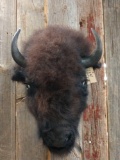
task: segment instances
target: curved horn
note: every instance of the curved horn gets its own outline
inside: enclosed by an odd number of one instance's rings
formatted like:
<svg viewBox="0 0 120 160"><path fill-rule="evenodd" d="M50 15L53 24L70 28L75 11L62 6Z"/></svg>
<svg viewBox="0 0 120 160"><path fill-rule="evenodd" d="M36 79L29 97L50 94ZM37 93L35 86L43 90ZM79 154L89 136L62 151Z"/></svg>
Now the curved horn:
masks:
<svg viewBox="0 0 120 160"><path fill-rule="evenodd" d="M20 66L24 68L26 67L26 61L24 57L20 52L17 46L17 43L18 37L20 33L21 29L18 29L18 30L15 34L12 41L11 46L11 50L12 56L15 62Z"/></svg>
<svg viewBox="0 0 120 160"><path fill-rule="evenodd" d="M94 52L89 56L84 58L82 58L82 63L84 67L88 68L89 67L95 66L99 63L98 62L100 59L102 55L102 44L101 40L99 36L95 30L91 28L93 34L96 41L96 48Z"/></svg>

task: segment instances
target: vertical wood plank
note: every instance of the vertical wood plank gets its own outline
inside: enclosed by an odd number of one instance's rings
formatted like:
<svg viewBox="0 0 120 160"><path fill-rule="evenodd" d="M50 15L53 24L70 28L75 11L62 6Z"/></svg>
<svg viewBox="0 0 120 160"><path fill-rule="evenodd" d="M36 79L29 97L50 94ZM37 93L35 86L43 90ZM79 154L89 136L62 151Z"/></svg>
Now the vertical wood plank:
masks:
<svg viewBox="0 0 120 160"><path fill-rule="evenodd" d="M97 78L97 83L89 85L88 107L84 113L83 114L83 142L84 159L87 160L107 160L108 158L108 146L107 125L107 118L106 97L106 88L104 82L104 69L102 68L99 70L95 69L95 73ZM104 45L103 39L103 14L102 1L100 0L92 0L82 1L82 0L78 2L79 11L78 9L79 14L79 18L80 30L84 32L93 44L93 47L95 42L93 36L91 32L91 28L93 28L97 31L101 38ZM104 50L104 46L103 45L103 48ZM103 50L103 53L104 55L104 51Z"/></svg>
<svg viewBox="0 0 120 160"><path fill-rule="evenodd" d="M11 78L10 69L3 69L1 66L0 68L0 159L3 160L15 160L15 88L11 81Z"/></svg>
<svg viewBox="0 0 120 160"><path fill-rule="evenodd" d="M17 84L16 101L16 147L17 145L16 152L16 160L42 160L46 159L46 148L42 145L42 141L38 138L37 132L37 124L33 116L29 112L25 103L25 97L24 88L21 84ZM44 19L44 0L18 0L17 3L17 28L21 28L22 29L20 37L20 42L23 42L32 34L33 30L41 28L43 28L45 24ZM19 43L19 46L22 46L22 43Z"/></svg>
<svg viewBox="0 0 120 160"><path fill-rule="evenodd" d="M119 41L120 43L120 38L119 34L120 30L120 1L105 0L104 3L104 14L105 34L105 48L107 67L108 87L108 95L107 99L108 105L108 115L109 135L109 160L116 160L120 159L120 142L119 144L120 138L120 97L120 84L119 86L120 78L120 74L119 70L120 66L120 57L119 52L120 48Z"/></svg>
<svg viewBox="0 0 120 160"><path fill-rule="evenodd" d="M62 25L66 25L74 28L78 28L78 22L77 7L77 1L75 0L70 0L72 1L66 0L48 0L48 10L47 19L48 25L49 25L53 24L51 25L57 24Z"/></svg>
<svg viewBox="0 0 120 160"><path fill-rule="evenodd" d="M11 77L10 64L12 63L11 52L11 48L10 44L12 36L14 32L16 24L16 0L1 0L0 5L0 160L15 160L15 86L11 81Z"/></svg>
<svg viewBox="0 0 120 160"><path fill-rule="evenodd" d="M17 116L16 123L16 144L17 148L16 156L16 160L42 160L46 159L46 148L44 147L42 142L41 139L38 138L38 132L36 124L36 121L30 113L25 104L25 99L22 99L17 101L17 105L16 118Z"/></svg>

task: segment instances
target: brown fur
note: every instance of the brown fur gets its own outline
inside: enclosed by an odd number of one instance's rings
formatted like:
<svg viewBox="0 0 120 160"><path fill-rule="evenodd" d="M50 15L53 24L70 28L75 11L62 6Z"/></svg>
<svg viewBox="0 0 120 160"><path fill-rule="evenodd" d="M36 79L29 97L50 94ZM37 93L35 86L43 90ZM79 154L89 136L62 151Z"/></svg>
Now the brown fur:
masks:
<svg viewBox="0 0 120 160"><path fill-rule="evenodd" d="M75 76L73 75L79 73L81 67L79 63L80 61L81 56L85 56L89 54L90 54L90 47L89 42L85 39L83 35L82 35L78 32L68 28L58 27L60 26L55 26L53 27L49 27L45 30L40 30L36 31L24 47L23 53L24 53L27 58L27 62L28 66L27 67L27 71L32 79L36 81L37 84L41 84L43 85L46 83L51 79L51 81L55 81L59 79L60 79L64 80L62 84L59 85L63 85L63 89L66 85L72 85L67 83L70 81L67 79L70 79ZM62 78L65 77L65 79Z"/></svg>

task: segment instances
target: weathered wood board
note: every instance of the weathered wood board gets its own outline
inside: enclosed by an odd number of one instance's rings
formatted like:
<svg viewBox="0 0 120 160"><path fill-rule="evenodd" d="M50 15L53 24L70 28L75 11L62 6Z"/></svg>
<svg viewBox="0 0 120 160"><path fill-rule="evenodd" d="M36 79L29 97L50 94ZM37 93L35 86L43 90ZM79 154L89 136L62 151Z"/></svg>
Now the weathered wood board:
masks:
<svg viewBox="0 0 120 160"><path fill-rule="evenodd" d="M120 159L120 69L119 71L120 65L120 40L120 34L119 36L120 30L120 0L114 0L116 1L110 0L105 0L104 3L104 15L105 35L105 48L107 67L108 86L107 91L108 95L107 99L108 105L108 123L109 129L108 127L109 135L109 160L116 160Z"/></svg>
<svg viewBox="0 0 120 160"><path fill-rule="evenodd" d="M15 88L13 84L11 82L11 77L10 70L6 69L4 69L0 67L0 159L3 160L14 160L15 158ZM11 94L10 92L11 90Z"/></svg>
<svg viewBox="0 0 120 160"><path fill-rule="evenodd" d="M11 55L10 51L11 51L10 47L10 43L12 38L12 36L15 30L16 11L15 6L16 8L16 4L14 0L2 0L0 3L0 160L15 160L15 83L14 85L11 81L11 75L10 66L12 62Z"/></svg>
<svg viewBox="0 0 120 160"><path fill-rule="evenodd" d="M82 138L83 143L84 159L87 160L103 160L103 159L107 160L108 158L108 146L107 141L108 143L107 128L107 118L106 97L106 89L104 81L104 67L99 70L96 69L95 73L97 79L97 83L93 84L90 85L89 88L88 107L84 113L83 113ZM79 10L80 14L80 18L79 25L80 23L80 28L83 32L87 33L88 38L94 43L94 39L92 34L91 33L91 28L95 28L95 29L101 36L101 38L104 45L103 36L103 14L102 1L98 0L97 1L93 0L94 1L80 1L79 4L80 9ZM103 52L103 60L104 58L104 50Z"/></svg>
<svg viewBox="0 0 120 160"><path fill-rule="evenodd" d="M37 129L37 125L35 120L32 115L31 115L27 109L25 102L25 92L24 94L25 88L21 84L17 84L16 88L16 160L41 160L46 159L47 150L46 149L43 145L41 140L38 137L37 133L38 133ZM21 34L19 44L20 48L22 48L22 43L32 34L33 30L41 28L45 27L44 26L44 1L42 0L25 0L27 1L22 0L18 0L17 3L17 28L21 28Z"/></svg>

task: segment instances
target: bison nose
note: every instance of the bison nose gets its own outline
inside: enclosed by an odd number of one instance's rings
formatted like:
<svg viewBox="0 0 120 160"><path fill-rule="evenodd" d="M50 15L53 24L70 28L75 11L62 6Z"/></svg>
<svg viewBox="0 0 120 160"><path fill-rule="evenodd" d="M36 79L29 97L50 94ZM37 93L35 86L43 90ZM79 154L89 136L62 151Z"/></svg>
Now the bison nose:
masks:
<svg viewBox="0 0 120 160"><path fill-rule="evenodd" d="M63 130L65 128L62 128L62 130L56 129L57 130L46 132L48 133L44 133L43 138L42 136L44 144L49 148L51 152L56 153L67 153L73 148L75 141L75 135L74 131L68 130L70 131L66 130L68 131Z"/></svg>
<svg viewBox="0 0 120 160"><path fill-rule="evenodd" d="M74 137L73 133L71 132L67 133L63 133L60 135L56 136L54 140L53 141L52 146L58 148L63 148L67 146L71 145L71 142L72 144L74 140L73 136Z"/></svg>

